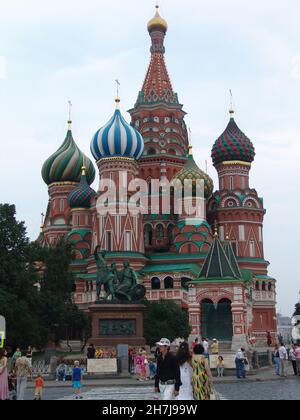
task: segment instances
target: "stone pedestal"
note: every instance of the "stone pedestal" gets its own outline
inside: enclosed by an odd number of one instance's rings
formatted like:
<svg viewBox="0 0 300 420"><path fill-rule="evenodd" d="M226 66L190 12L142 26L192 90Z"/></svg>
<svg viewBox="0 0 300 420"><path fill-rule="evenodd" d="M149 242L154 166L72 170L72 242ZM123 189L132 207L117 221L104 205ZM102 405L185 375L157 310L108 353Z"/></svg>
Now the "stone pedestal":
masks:
<svg viewBox="0 0 300 420"><path fill-rule="evenodd" d="M126 344L129 346L144 346L146 342L143 336L143 326L145 306L141 304L123 304L97 303L89 307L89 312L92 319L92 336L88 342L98 346L117 346L120 344Z"/></svg>

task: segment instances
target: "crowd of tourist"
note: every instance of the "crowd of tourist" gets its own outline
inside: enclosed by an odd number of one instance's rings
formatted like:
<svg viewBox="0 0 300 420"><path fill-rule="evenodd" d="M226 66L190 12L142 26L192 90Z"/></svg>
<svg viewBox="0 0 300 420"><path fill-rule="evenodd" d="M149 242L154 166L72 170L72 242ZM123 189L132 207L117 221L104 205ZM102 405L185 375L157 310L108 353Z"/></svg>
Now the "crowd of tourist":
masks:
<svg viewBox="0 0 300 420"><path fill-rule="evenodd" d="M214 356L214 365L219 378L223 377L226 369L226 361L219 351L219 343L217 339L210 341L204 337L200 342L197 337L190 346L187 341L182 342L171 351L171 342L163 337L157 344L155 351L148 353L145 347L137 348L129 348L128 352L129 366L129 372L141 381L155 380L155 399L170 400L206 400L219 399L214 387L213 378L210 366L212 356ZM23 400L27 385L28 379L32 379L32 350L30 346L26 351L22 351L18 348L11 356L9 365L7 352L4 348L0 352L0 400L6 400L10 399ZM276 376L287 377L289 363L291 363L294 375L300 377L300 345L294 344L288 349L283 342L274 346L273 357ZM238 379L246 379L246 373L250 366L245 349L240 347L235 356L236 375ZM74 361L71 373L75 399L82 399L81 393L83 372L79 361ZM87 349L87 359L92 359L104 357L116 357L116 353L110 349L97 349L91 344ZM40 370L35 380L34 399L38 400L42 399L44 383ZM68 367L62 358L56 370L56 381L66 381Z"/></svg>

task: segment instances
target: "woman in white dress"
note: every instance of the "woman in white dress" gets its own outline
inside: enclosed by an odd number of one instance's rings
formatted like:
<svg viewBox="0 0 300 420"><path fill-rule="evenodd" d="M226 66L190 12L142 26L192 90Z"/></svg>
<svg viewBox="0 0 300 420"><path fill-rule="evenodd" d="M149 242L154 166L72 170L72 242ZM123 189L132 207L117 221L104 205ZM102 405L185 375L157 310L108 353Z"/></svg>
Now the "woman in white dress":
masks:
<svg viewBox="0 0 300 420"><path fill-rule="evenodd" d="M192 362L192 355L191 355L188 343L184 342L180 346L177 355L178 361L180 366L181 380L182 385L181 385L179 393L177 400L193 400L193 382L192 378L193 376L193 369L191 364Z"/></svg>

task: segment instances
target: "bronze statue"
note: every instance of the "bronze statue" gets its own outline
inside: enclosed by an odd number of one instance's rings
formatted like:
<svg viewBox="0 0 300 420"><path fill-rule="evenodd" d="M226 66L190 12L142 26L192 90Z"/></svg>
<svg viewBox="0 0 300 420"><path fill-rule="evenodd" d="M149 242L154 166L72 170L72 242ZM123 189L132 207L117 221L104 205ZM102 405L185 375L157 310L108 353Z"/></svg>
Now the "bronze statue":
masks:
<svg viewBox="0 0 300 420"><path fill-rule="evenodd" d="M115 283L119 281L115 276L109 269L105 260L106 251L98 252L100 246L98 245L95 250L94 255L96 261L97 269L97 280L96 285L97 295L97 299L99 302L102 286L104 286L106 293L105 297L102 299L107 300L110 295L114 300L115 296Z"/></svg>
<svg viewBox="0 0 300 420"><path fill-rule="evenodd" d="M97 266L97 301L103 300L105 302L117 303L120 302L136 302L141 300L145 295L146 291L145 287L139 284L137 275L130 265L128 261L124 262L124 271L118 271L116 263L114 261L109 269L105 259L106 253L105 251L99 252L100 247L97 246L94 253ZM102 287L103 285L106 292L106 295L102 298L100 298Z"/></svg>

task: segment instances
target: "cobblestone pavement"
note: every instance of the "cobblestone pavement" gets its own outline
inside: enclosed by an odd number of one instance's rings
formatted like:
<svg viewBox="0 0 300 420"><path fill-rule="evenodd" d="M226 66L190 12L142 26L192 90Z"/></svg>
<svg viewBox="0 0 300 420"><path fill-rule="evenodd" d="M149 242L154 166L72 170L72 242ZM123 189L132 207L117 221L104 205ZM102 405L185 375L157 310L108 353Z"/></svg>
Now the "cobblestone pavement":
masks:
<svg viewBox="0 0 300 420"><path fill-rule="evenodd" d="M300 378L297 380L288 380L290 379L282 380L280 379L266 382L246 383L222 384L217 385L216 388L226 400L300 400Z"/></svg>
<svg viewBox="0 0 300 420"><path fill-rule="evenodd" d="M218 384L216 386L217 391L219 392L222 400L300 400L300 380L290 380L292 379L282 380L278 379L273 381L263 382L243 383L242 381L238 383ZM147 385L136 387L111 387L107 388L103 387L98 388L92 387L87 387L83 389L83 400L146 400L151 401L154 399L153 388ZM44 390L44 400L73 400L72 388L49 388ZM26 399L33 399L33 390L29 389L26 393Z"/></svg>

